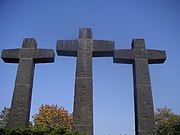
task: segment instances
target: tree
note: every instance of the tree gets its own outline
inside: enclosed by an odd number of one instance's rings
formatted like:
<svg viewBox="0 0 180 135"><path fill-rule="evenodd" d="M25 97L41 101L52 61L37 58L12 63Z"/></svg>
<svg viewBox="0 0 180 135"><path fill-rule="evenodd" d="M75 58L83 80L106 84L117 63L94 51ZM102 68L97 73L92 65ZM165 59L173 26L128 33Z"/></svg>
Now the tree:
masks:
<svg viewBox="0 0 180 135"><path fill-rule="evenodd" d="M8 123L9 117L9 115L10 109L6 107L4 107L4 108L0 113L0 127L6 127Z"/></svg>
<svg viewBox="0 0 180 135"><path fill-rule="evenodd" d="M158 108L156 112L155 113L155 120L157 135L180 135L180 115L176 114L171 111L173 110L166 107L163 108Z"/></svg>
<svg viewBox="0 0 180 135"><path fill-rule="evenodd" d="M41 128L66 128L70 130L72 129L72 115L68 113L69 112L62 107L58 107L57 105L50 105L44 104L46 105L41 105L41 107L39 109L39 113L33 116L34 120L33 119L34 125L34 127Z"/></svg>

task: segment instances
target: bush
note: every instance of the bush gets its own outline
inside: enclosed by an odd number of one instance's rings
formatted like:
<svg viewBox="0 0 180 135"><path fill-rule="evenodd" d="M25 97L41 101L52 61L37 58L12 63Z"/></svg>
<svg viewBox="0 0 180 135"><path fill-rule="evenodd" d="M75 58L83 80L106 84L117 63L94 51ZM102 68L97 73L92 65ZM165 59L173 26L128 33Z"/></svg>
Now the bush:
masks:
<svg viewBox="0 0 180 135"><path fill-rule="evenodd" d="M13 129L3 127L1 128L0 129L0 135L84 135L77 132L75 133L68 130L64 128L31 128L23 129L19 128Z"/></svg>

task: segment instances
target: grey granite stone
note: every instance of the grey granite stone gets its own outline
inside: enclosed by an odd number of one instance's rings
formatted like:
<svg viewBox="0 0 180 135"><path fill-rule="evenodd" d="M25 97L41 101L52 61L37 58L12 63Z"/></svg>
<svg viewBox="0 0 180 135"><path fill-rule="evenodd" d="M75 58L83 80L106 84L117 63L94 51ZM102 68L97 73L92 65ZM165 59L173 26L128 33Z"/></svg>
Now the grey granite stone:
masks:
<svg viewBox="0 0 180 135"><path fill-rule="evenodd" d="M21 59L20 58L19 63L16 79L15 84L22 85L31 85L32 83L34 71L34 63L32 58L28 59Z"/></svg>
<svg viewBox="0 0 180 135"><path fill-rule="evenodd" d="M79 39L92 39L92 33L91 28L80 28L79 33Z"/></svg>
<svg viewBox="0 0 180 135"><path fill-rule="evenodd" d="M15 128L19 127L21 128L25 128L29 126L29 119L31 102L32 90L33 85L33 81L35 65L37 63L45 63L54 62L54 51L49 49L37 49L37 44L34 38L25 38L23 41L22 49L15 49L3 50L2 53L1 58L5 61L3 62L12 63L19 63L16 79L12 101L10 113L8 127L11 128Z"/></svg>
<svg viewBox="0 0 180 135"><path fill-rule="evenodd" d="M58 40L57 43L56 50L58 55L67 56L75 56L76 58L77 54L78 46L78 41L80 40Z"/></svg>
<svg viewBox="0 0 180 135"><path fill-rule="evenodd" d="M12 101L11 107L9 120L8 127L11 128L25 128L29 127L29 118L31 102L32 89L32 85L18 84L16 82L15 86Z"/></svg>
<svg viewBox="0 0 180 135"><path fill-rule="evenodd" d="M35 53L33 57L33 59L36 64L41 63L50 63L54 62L54 56L55 58L54 51L53 49L36 49Z"/></svg>
<svg viewBox="0 0 180 135"><path fill-rule="evenodd" d="M145 45L144 39L133 39L132 44L132 49L119 50L115 50L114 53L114 57L113 59L114 63L118 63L133 64L133 70L134 90L134 96L135 116L135 127L136 135L155 135L155 129L154 114L153 103L151 87L150 77L148 64L164 63L166 59L166 55L165 51L151 50L146 50Z"/></svg>
<svg viewBox="0 0 180 135"><path fill-rule="evenodd" d="M91 29L87 28L81 28L79 32L79 39L77 40L58 40L56 50L58 55L69 56L77 56L76 69L75 89L74 100L73 121L73 131L77 131L87 133L90 135L93 135L93 95L92 74L92 57L109 57L113 56L114 48L114 43L113 41L93 40L92 37L92 33Z"/></svg>
<svg viewBox="0 0 180 135"><path fill-rule="evenodd" d="M13 63L19 63L19 57L20 49L10 49L6 50L3 50L1 55L1 59L2 58L4 62Z"/></svg>
<svg viewBox="0 0 180 135"><path fill-rule="evenodd" d="M109 57L113 56L114 50L114 41L100 40L93 40L93 45L94 43L93 50L93 57Z"/></svg>
<svg viewBox="0 0 180 135"><path fill-rule="evenodd" d="M35 48L33 49L37 48L37 43L35 39L36 38L25 38L24 37L23 42L22 48Z"/></svg>
<svg viewBox="0 0 180 135"><path fill-rule="evenodd" d="M74 108L75 111L72 113L77 117L74 117L74 125L87 125L85 126L94 125L92 124L93 116L92 118L93 112L93 103L88 101L92 101L93 97L92 88L92 78L76 77L75 85L75 89L78 89L78 91L75 91L75 97ZM86 114L86 117L82 117L85 116ZM86 104L86 106L83 105ZM79 120L80 119L82 120Z"/></svg>
<svg viewBox="0 0 180 135"><path fill-rule="evenodd" d="M77 66L76 72L76 76L79 77L92 77L92 52L90 51L82 52L81 50L79 53L78 51L77 61L76 68Z"/></svg>

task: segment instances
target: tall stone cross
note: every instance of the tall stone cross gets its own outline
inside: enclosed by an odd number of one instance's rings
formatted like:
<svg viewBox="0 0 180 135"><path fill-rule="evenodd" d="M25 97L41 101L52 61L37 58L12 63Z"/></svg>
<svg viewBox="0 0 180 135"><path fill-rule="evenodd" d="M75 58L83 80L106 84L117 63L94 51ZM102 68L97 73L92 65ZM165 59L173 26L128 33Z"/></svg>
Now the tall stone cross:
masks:
<svg viewBox="0 0 180 135"><path fill-rule="evenodd" d="M74 104L73 117L73 131L78 131L82 132L87 133L90 135L93 135L93 96L92 75L92 57L111 57L113 56L114 48L114 42L112 41L98 40L92 40L92 34L91 29L85 28L81 28L79 34L79 39L75 40L58 40L57 43L57 51L58 55L69 56L73 56L77 57L76 71L75 86Z"/></svg>
<svg viewBox="0 0 180 135"><path fill-rule="evenodd" d="M1 58L7 63L19 63L17 74L16 78L14 91L12 101L8 126L10 128L17 128L17 127L21 128L25 128L29 126L29 122L30 110L32 93L33 81L34 71L35 67L35 63L47 63L54 62L54 51L49 49L37 49L37 44L34 38L25 38L23 41L22 49L13 49L3 50L2 53Z"/></svg>
<svg viewBox="0 0 180 135"><path fill-rule="evenodd" d="M148 64L154 64L163 63L166 59L166 55L165 51L151 50L145 48L145 43L143 39L134 39L132 42L132 49L119 50L115 50L114 55L114 63L118 63L133 64L133 69L134 89L134 94L135 114L135 125L136 135L155 135L155 129L154 114L153 103L151 87L150 77Z"/></svg>

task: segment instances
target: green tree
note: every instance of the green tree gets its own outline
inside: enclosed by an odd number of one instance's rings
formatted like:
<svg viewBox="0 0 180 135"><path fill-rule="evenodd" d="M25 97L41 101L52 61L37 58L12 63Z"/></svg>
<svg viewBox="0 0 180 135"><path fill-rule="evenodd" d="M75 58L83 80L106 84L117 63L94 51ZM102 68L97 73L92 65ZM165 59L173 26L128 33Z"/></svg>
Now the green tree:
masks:
<svg viewBox="0 0 180 135"><path fill-rule="evenodd" d="M8 123L9 117L9 115L10 109L6 107L4 107L4 108L0 113L0 127L6 127Z"/></svg>
<svg viewBox="0 0 180 135"><path fill-rule="evenodd" d="M34 115L33 118L34 118L33 123L34 121L34 127L41 128L66 128L70 130L72 129L72 115L68 113L68 111L62 107L58 107L57 105L49 105L45 104L47 105L41 105L41 107L39 109L39 113Z"/></svg>
<svg viewBox="0 0 180 135"><path fill-rule="evenodd" d="M180 115L176 114L171 111L173 110L166 107L163 108L158 108L156 112L155 113L155 120L157 135L180 135Z"/></svg>

